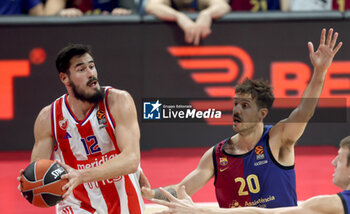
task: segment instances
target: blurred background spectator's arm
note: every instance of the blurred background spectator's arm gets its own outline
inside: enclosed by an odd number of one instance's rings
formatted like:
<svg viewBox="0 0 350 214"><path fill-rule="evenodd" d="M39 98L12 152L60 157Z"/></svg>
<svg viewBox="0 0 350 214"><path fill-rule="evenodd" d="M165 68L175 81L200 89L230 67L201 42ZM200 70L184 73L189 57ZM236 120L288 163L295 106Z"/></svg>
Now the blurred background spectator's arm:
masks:
<svg viewBox="0 0 350 214"><path fill-rule="evenodd" d="M203 1L199 2L201 5L205 5L206 8L200 11L199 17L201 13L205 13L209 15L212 19L219 18L228 13L231 11L231 7L230 6L226 0L201 0Z"/></svg>
<svg viewBox="0 0 350 214"><path fill-rule="evenodd" d="M182 13L172 8L171 5L170 0L149 0L146 6L146 12L149 14L151 14L162 20L169 21L177 21L178 18Z"/></svg>
<svg viewBox="0 0 350 214"><path fill-rule="evenodd" d="M65 9L66 5L66 0L47 0L45 6L45 14L49 16L51 16L58 15L61 10Z"/></svg>
<svg viewBox="0 0 350 214"><path fill-rule="evenodd" d="M44 7L43 3L40 2L28 10L28 14L34 16L40 16L44 15Z"/></svg>
<svg viewBox="0 0 350 214"><path fill-rule="evenodd" d="M280 5L281 11L286 12L290 10L290 0L280 0Z"/></svg>

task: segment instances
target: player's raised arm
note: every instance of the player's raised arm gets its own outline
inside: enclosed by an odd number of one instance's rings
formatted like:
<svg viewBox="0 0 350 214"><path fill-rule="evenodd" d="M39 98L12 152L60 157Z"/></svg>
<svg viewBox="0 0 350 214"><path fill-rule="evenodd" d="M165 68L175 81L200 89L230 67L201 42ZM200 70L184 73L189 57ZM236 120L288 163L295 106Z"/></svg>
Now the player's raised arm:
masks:
<svg viewBox="0 0 350 214"><path fill-rule="evenodd" d="M280 138L283 145L294 145L303 133L308 122L314 114L318 101L322 91L327 71L332 62L334 57L341 47L342 45L342 41L337 44L338 32L333 33L332 27L327 34L326 29L322 29L320 43L317 50L314 52L314 47L312 42L308 42L309 56L312 64L314 68L312 77L309 83L302 96L300 104L292 112L287 119L283 120L278 124L276 125L277 133L280 133Z"/></svg>

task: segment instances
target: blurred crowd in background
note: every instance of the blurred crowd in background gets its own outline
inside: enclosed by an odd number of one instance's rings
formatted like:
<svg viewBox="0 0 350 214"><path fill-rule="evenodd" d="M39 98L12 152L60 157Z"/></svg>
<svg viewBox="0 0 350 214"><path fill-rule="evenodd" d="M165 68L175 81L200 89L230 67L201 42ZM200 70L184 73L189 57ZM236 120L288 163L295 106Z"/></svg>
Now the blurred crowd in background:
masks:
<svg viewBox="0 0 350 214"><path fill-rule="evenodd" d="M242 11L248 12L281 11L285 12L296 11L330 11L334 10L344 12L350 8L350 0L0 0L0 15L16 15L49 16L76 17L87 15L111 15L120 16L134 14L138 14L142 15L149 14L153 15L162 20L175 22L184 32L185 41L191 44L198 45L200 39L206 38L211 32L212 20L223 16L228 13ZM188 14L192 12L198 12L196 20L191 19Z"/></svg>

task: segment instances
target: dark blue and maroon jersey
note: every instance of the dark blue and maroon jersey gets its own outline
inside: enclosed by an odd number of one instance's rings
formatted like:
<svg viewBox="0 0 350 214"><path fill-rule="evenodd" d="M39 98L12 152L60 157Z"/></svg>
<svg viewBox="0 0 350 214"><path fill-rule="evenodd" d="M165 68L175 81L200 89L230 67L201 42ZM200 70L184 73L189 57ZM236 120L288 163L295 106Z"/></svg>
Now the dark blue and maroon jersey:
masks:
<svg viewBox="0 0 350 214"><path fill-rule="evenodd" d="M269 131L272 126L265 126L262 137L251 151L245 154L239 155L232 155L225 152L224 147L230 141L230 137L214 146L213 157L215 172L215 182L216 196L220 207L225 208L253 206L271 208L293 206L297 206L296 186L296 182L294 166L283 166L274 159L269 146Z"/></svg>
<svg viewBox="0 0 350 214"><path fill-rule="evenodd" d="M350 198L350 190L346 190L340 193L338 193L338 196L341 198L344 209L344 214L349 214Z"/></svg>

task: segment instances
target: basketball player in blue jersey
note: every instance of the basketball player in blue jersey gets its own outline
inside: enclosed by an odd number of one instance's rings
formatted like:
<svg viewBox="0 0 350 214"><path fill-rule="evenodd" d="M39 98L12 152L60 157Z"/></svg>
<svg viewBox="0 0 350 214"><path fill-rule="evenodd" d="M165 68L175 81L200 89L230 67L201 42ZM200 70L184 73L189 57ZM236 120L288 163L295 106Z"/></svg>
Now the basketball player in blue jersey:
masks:
<svg viewBox="0 0 350 214"><path fill-rule="evenodd" d="M190 44L199 45L200 39L204 39L211 34L211 29L212 19L220 18L227 13L231 12L231 9L228 3L228 0L149 0L147 4L145 9L147 13L155 16L160 19L167 21L173 21L177 23L180 28L184 31L185 37L185 41ZM199 13L197 19L194 21L183 12L196 12L197 10Z"/></svg>
<svg viewBox="0 0 350 214"><path fill-rule="evenodd" d="M185 192L183 187L180 188L179 197L183 198L184 200L177 199L167 192L163 190L161 190L169 199L171 203L161 200L152 200L155 202L169 207L170 209L160 213L165 214L238 214L257 214L255 213L262 214L314 214L348 214L350 207L350 135L341 140L338 155L333 159L332 164L335 168L333 176L333 183L337 186L344 190L344 191L337 194L329 195L325 195L313 197L302 203L297 207L280 208L272 209L255 208L249 207L233 209L214 208L212 209L196 207L189 196Z"/></svg>
<svg viewBox="0 0 350 214"><path fill-rule="evenodd" d="M315 52L312 42L308 42L309 56L314 68L313 76L304 92L300 103L296 109L292 111L288 118L282 120L273 126L265 126L263 120L267 115L274 99L271 88L264 81L254 80L247 80L236 87L236 94L234 99L233 116L233 129L237 134L224 140L211 148L203 155L197 168L188 175L178 184L165 188L175 196L180 186L185 185L187 194L192 195L205 185L211 178L215 176L215 187L217 199L220 206L224 208L254 206L271 208L297 205L294 163L294 147L297 141L303 133L316 108L323 86L328 67L330 66L335 55L342 46L342 42L336 45L338 33L333 33L333 29L329 30L327 35L326 29L322 29L319 47ZM166 199L159 189L142 188L143 196L148 198Z"/></svg>

